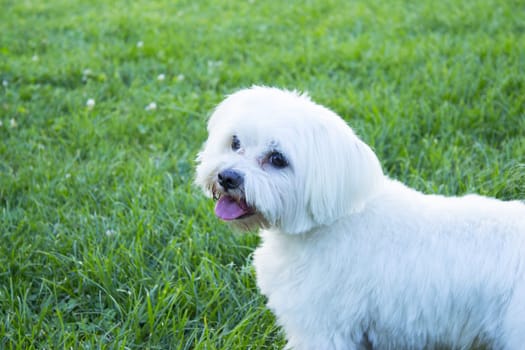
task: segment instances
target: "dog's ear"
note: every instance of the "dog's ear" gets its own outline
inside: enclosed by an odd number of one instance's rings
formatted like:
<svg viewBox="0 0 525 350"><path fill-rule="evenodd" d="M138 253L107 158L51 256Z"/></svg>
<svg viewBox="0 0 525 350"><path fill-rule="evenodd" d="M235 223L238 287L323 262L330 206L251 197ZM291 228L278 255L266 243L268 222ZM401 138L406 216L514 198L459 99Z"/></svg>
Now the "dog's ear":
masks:
<svg viewBox="0 0 525 350"><path fill-rule="evenodd" d="M321 126L311 134L312 140L308 144L309 161L306 165L305 191L307 207L314 222L318 225L329 225L339 218L362 209L366 201L381 185L384 176L379 161L371 148L358 138L350 128L342 120L338 119Z"/></svg>

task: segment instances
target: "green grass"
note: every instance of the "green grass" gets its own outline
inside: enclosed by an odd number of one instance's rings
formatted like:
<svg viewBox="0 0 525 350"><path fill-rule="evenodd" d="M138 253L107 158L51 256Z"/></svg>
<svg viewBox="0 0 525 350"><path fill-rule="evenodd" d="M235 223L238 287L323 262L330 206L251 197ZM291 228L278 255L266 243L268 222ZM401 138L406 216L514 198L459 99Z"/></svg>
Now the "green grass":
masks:
<svg viewBox="0 0 525 350"><path fill-rule="evenodd" d="M0 15L0 196L0 349L200 349L283 348L284 338L256 287L250 256L258 241L256 234L234 234L212 215L212 205L192 184L195 155L205 138L205 120L214 106L227 93L256 83L305 90L317 101L337 111L376 150L387 174L428 193L458 194L476 192L505 199L525 198L525 5L520 0L370 1L208 1L26 1L2 0ZM144 110L152 101L158 106L155 110ZM94 108L86 107L87 99L95 99Z"/></svg>

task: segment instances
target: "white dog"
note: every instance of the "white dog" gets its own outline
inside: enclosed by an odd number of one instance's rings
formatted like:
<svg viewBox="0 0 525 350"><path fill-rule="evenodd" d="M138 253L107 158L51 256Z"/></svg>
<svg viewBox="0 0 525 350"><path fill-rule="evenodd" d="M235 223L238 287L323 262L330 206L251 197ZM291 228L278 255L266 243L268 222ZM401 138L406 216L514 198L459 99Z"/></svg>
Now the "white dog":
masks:
<svg viewBox="0 0 525 350"><path fill-rule="evenodd" d="M215 212L218 217L246 228L261 227L262 245L255 251L254 260L258 285L286 333L289 349L432 349L438 347L462 349L484 345L491 349L525 350L525 204L517 201L505 202L476 195L449 198L438 195L425 195L385 176L374 152L333 112L311 101L307 96L274 88L252 87L235 93L224 100L213 113L208 124L209 137L198 157L196 183L217 200Z"/></svg>

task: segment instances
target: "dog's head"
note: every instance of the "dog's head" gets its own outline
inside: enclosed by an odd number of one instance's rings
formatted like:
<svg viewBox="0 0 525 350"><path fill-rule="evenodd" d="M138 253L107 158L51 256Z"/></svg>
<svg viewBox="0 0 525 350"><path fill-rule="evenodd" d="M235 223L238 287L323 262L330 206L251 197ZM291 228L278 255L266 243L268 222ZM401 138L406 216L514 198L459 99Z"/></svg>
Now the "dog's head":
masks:
<svg viewBox="0 0 525 350"><path fill-rule="evenodd" d="M305 94L264 87L254 87L233 93L218 105L208 123L208 138L198 158L196 183L217 201L215 212L218 217L246 228L256 226L275 229L291 234L306 232L318 226L330 224L339 218L362 208L366 200L380 184L383 175L379 162L371 149L359 139L343 120L331 111L311 101Z"/></svg>

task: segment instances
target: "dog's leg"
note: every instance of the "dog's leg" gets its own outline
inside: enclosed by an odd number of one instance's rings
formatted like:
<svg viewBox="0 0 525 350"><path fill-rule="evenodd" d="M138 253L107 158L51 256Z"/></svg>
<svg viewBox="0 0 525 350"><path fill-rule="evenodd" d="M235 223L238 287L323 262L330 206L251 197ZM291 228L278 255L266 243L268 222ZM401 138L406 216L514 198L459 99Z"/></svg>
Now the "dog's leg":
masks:
<svg viewBox="0 0 525 350"><path fill-rule="evenodd" d="M503 349L507 350L522 349L525 345L525 283L522 283L515 291L510 302L504 319L503 330L503 334L500 340Z"/></svg>
<svg viewBox="0 0 525 350"><path fill-rule="evenodd" d="M363 350L372 350L371 344L368 341L354 342L350 340L335 336L324 336L320 334L315 334L315 336L305 336L304 334L299 336L295 335L290 337L290 333L288 331L288 342L285 348L287 350Z"/></svg>

